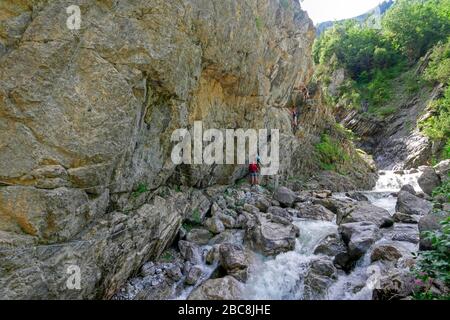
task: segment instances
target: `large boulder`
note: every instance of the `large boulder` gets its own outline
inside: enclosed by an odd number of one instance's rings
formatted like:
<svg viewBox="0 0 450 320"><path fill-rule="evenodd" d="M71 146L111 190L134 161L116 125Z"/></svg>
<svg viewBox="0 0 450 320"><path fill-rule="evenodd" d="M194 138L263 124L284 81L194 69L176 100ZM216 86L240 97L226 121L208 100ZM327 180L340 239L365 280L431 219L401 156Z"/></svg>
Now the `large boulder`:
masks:
<svg viewBox="0 0 450 320"><path fill-rule="evenodd" d="M182 257L193 264L197 264L201 263L202 259L201 255L200 248L197 244L187 241L178 241L178 247L180 251Z"/></svg>
<svg viewBox="0 0 450 320"><path fill-rule="evenodd" d="M374 223L368 222L356 222L350 223L343 224L339 226L339 232L345 244L347 245L350 262L356 261L357 260L364 255L367 251L380 237L379 229Z"/></svg>
<svg viewBox="0 0 450 320"><path fill-rule="evenodd" d="M225 227L221 220L217 217L210 217L212 218L208 218L205 222L205 225L210 232L214 234L219 234L224 231L225 231Z"/></svg>
<svg viewBox="0 0 450 320"><path fill-rule="evenodd" d="M174 281L179 281L182 277L183 275L180 266L179 266L176 264L172 264L166 269L166 273L168 277Z"/></svg>
<svg viewBox="0 0 450 320"><path fill-rule="evenodd" d="M201 285L197 288L189 295L188 300L239 300L243 298L243 284L231 276L225 276L227 277L216 279L212 279L208 280Z"/></svg>
<svg viewBox="0 0 450 320"><path fill-rule="evenodd" d="M63 299L71 299L103 297L112 297L131 275L138 272L139 268L151 257L158 257L170 245L177 234L184 214L183 209L177 202L187 196L180 192L175 197L166 199L156 196L153 201L127 213L114 212L96 217L97 222L87 226L86 231L78 234L76 240L67 242L53 243L35 248L35 250L2 252L5 248L13 249L12 245L33 247L37 244L36 237L25 236L18 233L0 232L0 296L6 299L40 299L44 298ZM80 290L66 290L67 270L70 265L81 266L83 283ZM66 218L53 216L56 221L48 220L49 226L58 230L59 222ZM71 209L69 204L65 209L55 207L54 215ZM54 201L59 202L59 190L55 188ZM52 228L44 229L48 237L52 234ZM67 229L62 234L67 234L74 229ZM97 287L99 282L102 282L102 290ZM32 205L42 205L36 202ZM25 216L22 222L26 223Z"/></svg>
<svg viewBox="0 0 450 320"><path fill-rule="evenodd" d="M257 215L252 225L247 229L247 237L251 246L257 251L266 256L272 256L283 252L292 251L295 247L295 242L298 230L293 224L282 224L274 222L262 215Z"/></svg>
<svg viewBox="0 0 450 320"><path fill-rule="evenodd" d="M140 274L145 277L146 276L150 276L154 274L156 269L156 267L154 263L150 261L150 262L145 263L141 268L140 270Z"/></svg>
<svg viewBox="0 0 450 320"><path fill-rule="evenodd" d="M271 205L270 201L263 197L260 197L256 200L255 205L261 212L267 212L268 209ZM245 206L244 209L245 211Z"/></svg>
<svg viewBox="0 0 450 320"><path fill-rule="evenodd" d="M374 300L380 300L387 301L398 300L406 298L412 294L415 288L414 285L415 281L414 274L407 269L391 269L386 272L382 274L377 287L373 289L372 298Z"/></svg>
<svg viewBox="0 0 450 320"><path fill-rule="evenodd" d="M274 196L273 194L274 199L278 201L282 206L287 207L291 207L294 203L296 199L296 194L291 190L285 187L280 187L275 190Z"/></svg>
<svg viewBox="0 0 450 320"><path fill-rule="evenodd" d="M303 298L308 300L319 299L323 297L327 290L334 282L337 278L337 270L333 263L331 259L327 258L318 258L311 261L309 270L305 276L304 285L304 296Z"/></svg>
<svg viewBox="0 0 450 320"><path fill-rule="evenodd" d="M405 213L397 212L392 216L394 220L394 221L398 223L417 224L420 218L420 216L407 214Z"/></svg>
<svg viewBox="0 0 450 320"><path fill-rule="evenodd" d="M192 223L200 223L204 220L206 215L211 207L211 203L207 196L203 192L199 190L194 190L191 194L189 201L190 207L186 217L186 220Z"/></svg>
<svg viewBox="0 0 450 320"><path fill-rule="evenodd" d="M408 184L401 186L400 192L403 191L409 192L410 193L414 195L416 195L416 192L413 186L409 184Z"/></svg>
<svg viewBox="0 0 450 320"><path fill-rule="evenodd" d="M222 212L220 213L219 213L214 217L216 217L221 221L225 228L231 229L236 227L236 219L232 216Z"/></svg>
<svg viewBox="0 0 450 320"><path fill-rule="evenodd" d="M252 214L256 214L260 212L259 208L258 208L255 206L251 204L247 203L246 202L243 206L243 210L247 212Z"/></svg>
<svg viewBox="0 0 450 320"><path fill-rule="evenodd" d="M384 235L386 238L389 238L394 241L404 242L408 242L414 244L420 243L419 242L419 229L418 231L417 225L412 224L396 223L392 229L387 231Z"/></svg>
<svg viewBox="0 0 450 320"><path fill-rule="evenodd" d="M242 247L237 245L226 243L219 246L220 262L221 266L226 270L228 275L232 275L239 280L245 282L247 279L247 273L249 262L245 253Z"/></svg>
<svg viewBox="0 0 450 320"><path fill-rule="evenodd" d="M355 200L348 198L339 199L333 198L327 198L325 199L313 199L313 203L316 204L324 206L326 208L339 216L343 216L347 210L353 206L356 202Z"/></svg>
<svg viewBox="0 0 450 320"><path fill-rule="evenodd" d="M187 274L185 279L185 283L189 285L194 285L199 281L203 274L203 270L202 270L201 266L195 265L190 268Z"/></svg>
<svg viewBox="0 0 450 320"><path fill-rule="evenodd" d="M325 199L331 197L332 195L332 191L328 190L322 190L318 191L313 191L312 193L312 197L321 199Z"/></svg>
<svg viewBox="0 0 450 320"><path fill-rule="evenodd" d="M268 213L269 213L273 216L280 217L285 219L291 222L294 220L288 210L280 207L278 207L272 206L268 208Z"/></svg>
<svg viewBox="0 0 450 320"><path fill-rule="evenodd" d="M382 208L373 205L367 202L359 202L350 206L347 210L339 212L337 218L338 224L342 224L354 222L361 222L366 221L371 222L381 228L389 227L393 225L394 221L388 211Z"/></svg>
<svg viewBox="0 0 450 320"><path fill-rule="evenodd" d="M318 204L314 204L306 202L301 203L296 203L294 208L298 210L297 217L305 219L317 220L328 221L332 221L337 217L333 212Z"/></svg>
<svg viewBox="0 0 450 320"><path fill-rule="evenodd" d="M344 243L341 238L338 234L331 234L320 241L314 249L314 254L324 255L332 257L338 257L337 259L339 260L341 255L347 255L347 249Z"/></svg>
<svg viewBox="0 0 450 320"><path fill-rule="evenodd" d="M205 256L205 262L210 265L215 264L213 263L219 262L220 258L220 252L219 254L220 245L216 244L209 249Z"/></svg>
<svg viewBox="0 0 450 320"><path fill-rule="evenodd" d="M355 191L353 192L347 192L346 195L348 197L355 200L360 201L369 201L368 197L364 194L364 193Z"/></svg>
<svg viewBox="0 0 450 320"><path fill-rule="evenodd" d="M396 262L403 256L400 250L395 246L391 244L379 244L381 245L376 245L373 249L371 255L371 262L382 261Z"/></svg>
<svg viewBox="0 0 450 320"><path fill-rule="evenodd" d="M199 228L194 228L187 233L186 237L186 241L188 241L194 243L198 245L206 245L210 241L213 236L213 234L209 231L205 229Z"/></svg>
<svg viewBox="0 0 450 320"><path fill-rule="evenodd" d="M421 175L418 179L418 183L421 188L426 194L431 195L434 189L438 187L439 186L441 182L439 177L436 173L434 169L430 167L422 167L421 170L422 170L422 174Z"/></svg>
<svg viewBox="0 0 450 320"><path fill-rule="evenodd" d="M245 236L245 231L243 230L227 230L212 238L209 243L211 245L215 245L219 244L228 243L240 245L242 244Z"/></svg>
<svg viewBox="0 0 450 320"><path fill-rule="evenodd" d="M248 264L243 247L238 245L227 243L224 244L220 245L219 251L221 264L224 269L228 271L236 269L240 269L247 268Z"/></svg>
<svg viewBox="0 0 450 320"><path fill-rule="evenodd" d="M432 208L432 203L426 200L416 196L406 191L401 191L398 195L396 206L396 211L402 213L410 215L426 215L431 212Z"/></svg>

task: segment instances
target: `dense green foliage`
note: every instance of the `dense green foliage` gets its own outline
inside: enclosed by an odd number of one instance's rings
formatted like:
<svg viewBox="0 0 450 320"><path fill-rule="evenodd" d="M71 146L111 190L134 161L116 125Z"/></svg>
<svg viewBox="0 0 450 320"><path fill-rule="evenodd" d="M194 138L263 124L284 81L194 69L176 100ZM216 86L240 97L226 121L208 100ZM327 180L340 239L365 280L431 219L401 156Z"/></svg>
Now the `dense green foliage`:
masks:
<svg viewBox="0 0 450 320"><path fill-rule="evenodd" d="M431 48L440 41L445 41L450 34L450 0L398 0L394 6L383 17L381 29L374 29L366 25L362 25L355 21L345 21L336 25L322 34L316 41L313 48L313 59L318 64L317 75L324 83L328 84L334 71L342 67L350 78L341 86L338 100L347 106L364 110L382 117L388 116L397 110L388 104L394 92L398 91L398 77L410 69L413 64ZM407 93L416 93L422 85L420 77L411 70L400 81ZM439 81L443 81L447 75L448 64L438 63L431 67L427 79L433 78ZM445 46L434 54L434 61L446 53ZM337 103L336 96L332 102Z"/></svg>
<svg viewBox="0 0 450 320"><path fill-rule="evenodd" d="M418 280L417 284L420 289L413 295L417 299L446 299L444 300L450 299L449 294L439 295L433 293L430 289L430 287L435 280L441 281L447 285L450 285L450 256L448 248L450 245L450 219L448 219L442 222L443 232L428 232L427 237L433 244L433 250L430 251L420 252L416 268L416 276Z"/></svg>
<svg viewBox="0 0 450 320"><path fill-rule="evenodd" d="M433 140L437 140L448 139L450 136L450 87L447 88L442 98L432 102L429 108L431 109L432 116L421 122L419 126L423 132Z"/></svg>
<svg viewBox="0 0 450 320"><path fill-rule="evenodd" d="M383 20L383 33L391 40L392 44L413 62L422 56L436 43L441 40L445 39L450 32L450 0L397 0L395 5L386 14Z"/></svg>
<svg viewBox="0 0 450 320"><path fill-rule="evenodd" d="M438 83L442 83L444 87L442 96L431 103L417 125L422 132L435 142L440 154L432 155L437 161L450 157L450 4L450 0L397 0L382 18L381 29L371 28L369 24L362 24L356 21L344 21L323 33L316 41L313 48L313 57L316 64L316 78L327 86L336 82L337 70L344 70L346 77L338 88L325 92L325 97L329 104L353 108L380 118L386 118L396 113L399 107L428 92ZM412 131L416 123L408 123ZM417 72L419 69L423 74Z"/></svg>
<svg viewBox="0 0 450 320"><path fill-rule="evenodd" d="M445 159L450 157L450 36L445 43L441 43L436 46L431 53L430 62L424 74L425 79L432 82L442 83L447 86L442 97L429 105L428 110L430 116L419 122L419 128L429 137L435 141L442 141L446 143L446 145L443 149L443 154L439 157Z"/></svg>
<svg viewBox="0 0 450 320"><path fill-rule="evenodd" d="M430 61L428 66L425 72L424 77L426 80L431 81L443 83L450 84L450 37L448 37L445 43L441 42L433 48L433 50L430 56Z"/></svg>
<svg viewBox="0 0 450 320"><path fill-rule="evenodd" d="M353 78L368 78L376 69L384 69L398 63L402 57L407 57L412 63L422 56L434 45L440 41L445 40L450 33L450 0L398 0L392 8L383 17L381 30L374 29L369 26L364 26L355 21L349 20L336 24L334 28L328 30L317 40L313 49L313 56L316 64L328 64L335 54L339 66L344 66Z"/></svg>
<svg viewBox="0 0 450 320"><path fill-rule="evenodd" d="M450 284L450 217L441 222L442 227L442 231L424 232L425 238L431 241L433 250L427 251L423 251L419 252L414 270L415 275L417 279L416 282L417 287L413 297L416 299L450 299L450 295L446 294L440 296L434 293L431 289L432 285L437 281L443 283L449 288Z"/></svg>
<svg viewBox="0 0 450 320"><path fill-rule="evenodd" d="M440 186L433 191L433 199L436 199L443 196L443 197L447 199L447 202L450 202L450 175L448 179L441 184L441 186Z"/></svg>
<svg viewBox="0 0 450 320"><path fill-rule="evenodd" d="M195 209L192 215L192 221L196 224L200 225L202 222L201 216L199 210L200 209Z"/></svg>
<svg viewBox="0 0 450 320"><path fill-rule="evenodd" d="M323 170L327 170L338 171L338 165L349 161L349 157L347 153L343 149L337 141L336 141L327 134L322 134L320 143L316 144L315 148L316 150L318 159Z"/></svg>
<svg viewBox="0 0 450 320"><path fill-rule="evenodd" d="M450 217L441 222L441 230L423 232L422 236L426 239L431 242L432 250L419 252L416 256L416 263L413 269L414 274L416 278L416 287L413 297L418 300L445 299L450 299L450 295L448 291L438 296L432 289L432 286L438 282L445 285L447 289L450 288ZM450 203L450 179L448 179L433 191L432 197L435 203L445 200Z"/></svg>
<svg viewBox="0 0 450 320"><path fill-rule="evenodd" d="M339 24L326 32L316 41L313 50L313 56L316 64L327 64L331 61L340 66L343 66L350 74L353 79L360 79L364 81L373 76L373 71L391 66L398 61L399 56L390 43L379 31L368 27L362 27L355 21L350 20Z"/></svg>

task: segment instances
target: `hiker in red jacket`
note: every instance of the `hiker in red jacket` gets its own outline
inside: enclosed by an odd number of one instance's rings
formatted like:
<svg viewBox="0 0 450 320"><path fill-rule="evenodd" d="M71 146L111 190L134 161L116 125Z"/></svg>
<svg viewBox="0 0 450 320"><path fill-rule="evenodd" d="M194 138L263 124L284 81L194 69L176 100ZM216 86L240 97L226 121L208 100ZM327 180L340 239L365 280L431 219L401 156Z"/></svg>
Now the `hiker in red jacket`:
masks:
<svg viewBox="0 0 450 320"><path fill-rule="evenodd" d="M251 185L257 185L259 184L258 179L258 175L259 167L257 163L255 162L251 162L249 166L249 171L251 179Z"/></svg>

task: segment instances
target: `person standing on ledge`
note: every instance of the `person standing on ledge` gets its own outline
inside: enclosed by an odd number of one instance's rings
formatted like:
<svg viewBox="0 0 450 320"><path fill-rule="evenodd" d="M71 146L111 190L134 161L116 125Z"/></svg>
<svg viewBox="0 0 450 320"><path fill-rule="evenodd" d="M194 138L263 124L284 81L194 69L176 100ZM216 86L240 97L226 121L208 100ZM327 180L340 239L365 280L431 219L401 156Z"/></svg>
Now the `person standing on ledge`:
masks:
<svg viewBox="0 0 450 320"><path fill-rule="evenodd" d="M257 185L259 184L258 179L258 175L259 167L257 163L255 162L251 162L249 166L249 171L251 179L251 185Z"/></svg>

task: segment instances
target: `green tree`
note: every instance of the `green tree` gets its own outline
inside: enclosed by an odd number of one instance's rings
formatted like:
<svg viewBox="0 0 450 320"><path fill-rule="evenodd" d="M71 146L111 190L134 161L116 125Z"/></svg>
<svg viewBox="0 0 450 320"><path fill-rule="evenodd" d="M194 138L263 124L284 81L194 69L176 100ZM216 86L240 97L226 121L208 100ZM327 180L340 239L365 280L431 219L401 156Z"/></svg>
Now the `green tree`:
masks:
<svg viewBox="0 0 450 320"><path fill-rule="evenodd" d="M394 45L407 56L410 62L413 62L424 54L437 42L446 38L450 31L450 0L397 0L395 5L388 11L383 19L383 26L385 34L389 37Z"/></svg>
<svg viewBox="0 0 450 320"><path fill-rule="evenodd" d="M382 68L386 68L395 64L398 60L398 55L389 41L383 35L380 31L369 27L365 27L354 21L350 20L342 23L338 23L335 27L325 32L316 42L313 48L313 56L316 64L327 64L331 61L333 56L335 56L339 65L347 69L351 76L355 79L361 76L370 77L375 69Z"/></svg>
<svg viewBox="0 0 450 320"><path fill-rule="evenodd" d="M430 116L426 118L419 123L419 127L423 133L424 133L433 140L445 144L441 155L438 155L439 158L446 159L450 158L450 36L445 43L440 43L434 47L430 57L430 61L424 74L424 78L429 81L436 83L443 83L447 86L442 97L432 102L429 106L427 111L429 112Z"/></svg>
<svg viewBox="0 0 450 320"><path fill-rule="evenodd" d="M450 84L450 37L448 37L446 43L440 43L434 47L430 57L430 61L424 75L426 80L441 83Z"/></svg>
<svg viewBox="0 0 450 320"><path fill-rule="evenodd" d="M428 136L433 140L446 140L450 139L450 87L447 87L443 97L431 103L430 108L429 108L432 114L432 116L423 121L419 124L419 128Z"/></svg>

